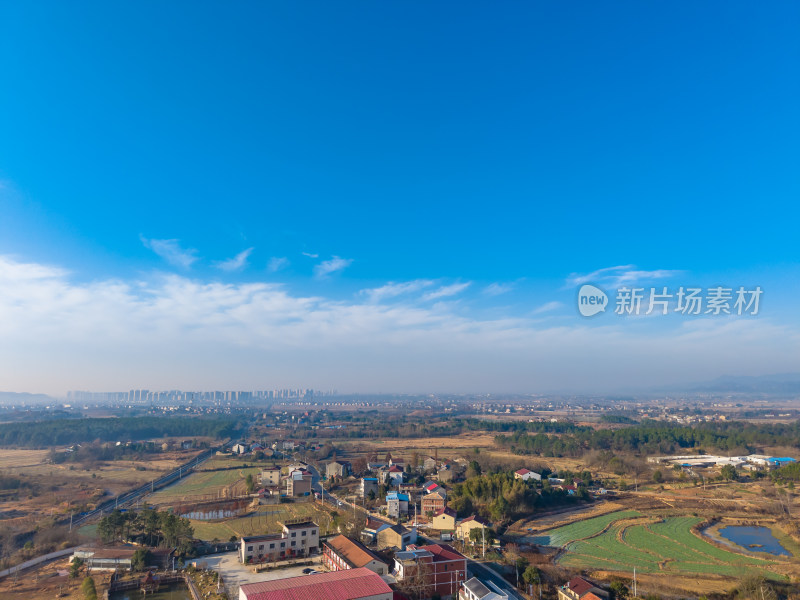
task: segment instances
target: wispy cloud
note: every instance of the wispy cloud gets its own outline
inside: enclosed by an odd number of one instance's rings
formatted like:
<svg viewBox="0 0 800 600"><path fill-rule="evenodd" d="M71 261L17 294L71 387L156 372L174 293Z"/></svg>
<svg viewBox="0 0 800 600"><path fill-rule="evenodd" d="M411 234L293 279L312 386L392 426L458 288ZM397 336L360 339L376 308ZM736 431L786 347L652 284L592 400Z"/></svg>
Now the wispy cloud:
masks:
<svg viewBox="0 0 800 600"><path fill-rule="evenodd" d="M665 269L651 270L640 270L636 269L635 265L619 265L612 267L602 268L587 274L572 273L566 280L567 287L572 287L582 285L586 283L603 283L613 286L629 285L640 281L644 281L669 278L682 274L682 270L669 270Z"/></svg>
<svg viewBox="0 0 800 600"><path fill-rule="evenodd" d="M483 289L483 293L490 296L496 296L500 295L505 294L511 291L515 288L515 283L504 283L494 282L487 286Z"/></svg>
<svg viewBox="0 0 800 600"><path fill-rule="evenodd" d="M531 314L541 314L546 312L550 312L559 308L563 306L562 302L555 301L551 301L540 306L533 310Z"/></svg>
<svg viewBox="0 0 800 600"><path fill-rule="evenodd" d="M289 259L285 257L272 257L269 261L267 266L267 270L272 273L278 272L282 269L287 267L290 263Z"/></svg>
<svg viewBox="0 0 800 600"><path fill-rule="evenodd" d="M252 247L242 251L232 258L217 262L213 265L218 269L229 272L239 271L246 267L248 259L254 248Z"/></svg>
<svg viewBox="0 0 800 600"><path fill-rule="evenodd" d="M422 296L424 300L431 300L458 295L465 290L471 285L471 282L466 282L462 283L456 283L445 286L442 286Z"/></svg>
<svg viewBox="0 0 800 600"><path fill-rule="evenodd" d="M653 329L652 320L560 321L554 326L547 321L517 317L487 318L467 314L446 301L433 306L418 303L418 298L383 304L369 301L368 292L348 301L293 293L284 285L263 282L236 284L172 274L126 280L112 279L89 280L57 267L20 261L0 254L0 363L5 366L3 386L62 394L67 389L117 390L140 386L155 389L218 389L229 384L254 389L268 381L330 387L351 391L540 391L567 389L595 393L619 389L622 381L629 387L674 382L676 372L683 381L700 381L728 373L758 374L795 371L800 342L797 321L777 323L769 319L700 318Z"/></svg>
<svg viewBox="0 0 800 600"><path fill-rule="evenodd" d="M342 271L350 265L354 261L351 259L345 259L334 255L330 260L324 261L314 267L314 276L319 279L324 278L334 273Z"/></svg>
<svg viewBox="0 0 800 600"><path fill-rule="evenodd" d="M400 296L419 291L434 284L433 280L420 279L406 282L390 282L377 288L366 289L360 290L359 294L368 297L371 302L380 302L386 299Z"/></svg>
<svg viewBox="0 0 800 600"><path fill-rule="evenodd" d="M302 252L301 253L302 255L310 258L315 259L319 257L319 254L314 253Z"/></svg>
<svg viewBox="0 0 800 600"><path fill-rule="evenodd" d="M170 264L179 267L187 269L198 260L197 254L197 250L189 248L185 249L181 247L178 239L150 239L140 236L140 239L144 245Z"/></svg>

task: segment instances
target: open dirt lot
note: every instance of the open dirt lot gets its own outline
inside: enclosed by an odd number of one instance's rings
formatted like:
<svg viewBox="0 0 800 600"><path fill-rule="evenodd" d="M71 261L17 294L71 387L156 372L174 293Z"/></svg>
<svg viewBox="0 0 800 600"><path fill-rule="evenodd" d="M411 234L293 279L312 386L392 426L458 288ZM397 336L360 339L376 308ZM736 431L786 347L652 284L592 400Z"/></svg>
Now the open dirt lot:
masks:
<svg viewBox="0 0 800 600"><path fill-rule="evenodd" d="M239 563L236 552L232 552L204 557L197 561L199 567L205 566L221 574L230 598L239 598L239 588L242 584L276 580L292 577L303 576L303 569L311 567L317 570L322 570L321 563L321 555L311 558L312 565L282 568L255 573L252 568Z"/></svg>
<svg viewBox="0 0 800 600"><path fill-rule="evenodd" d="M60 591L62 600L85 600L80 587L82 578L70 579L67 574L68 564L65 558L35 571L28 571L20 575L16 581L11 576L0 581L0 597L4 600L52 600L57 597ZM98 573L93 573L99 597L101 597L104 589L103 584L110 578L110 574Z"/></svg>

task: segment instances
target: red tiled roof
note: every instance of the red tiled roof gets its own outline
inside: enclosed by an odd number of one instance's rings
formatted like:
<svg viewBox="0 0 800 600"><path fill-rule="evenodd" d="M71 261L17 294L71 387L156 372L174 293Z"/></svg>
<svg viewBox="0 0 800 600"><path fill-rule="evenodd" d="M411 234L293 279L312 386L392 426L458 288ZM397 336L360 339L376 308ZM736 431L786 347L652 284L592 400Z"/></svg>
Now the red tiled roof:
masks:
<svg viewBox="0 0 800 600"><path fill-rule="evenodd" d="M359 568L318 574L306 575L271 581L241 585L241 591L247 600L307 600L311 598L323 598L327 600L355 600L385 593L393 593L390 587L375 573L365 568Z"/></svg>
<svg viewBox="0 0 800 600"><path fill-rule="evenodd" d="M486 526L488 523L487 521L475 515L472 515L461 520L461 524L462 523L473 521L477 522L482 525Z"/></svg>
<svg viewBox="0 0 800 600"><path fill-rule="evenodd" d="M444 507L436 512L435 516L440 516L444 514L451 516L455 518L456 514L456 511L449 507Z"/></svg>
<svg viewBox="0 0 800 600"><path fill-rule="evenodd" d="M372 561L384 562L381 558L377 556L360 543L349 538L343 535L339 535L322 543L328 546L349 564L351 568L364 567Z"/></svg>
<svg viewBox="0 0 800 600"><path fill-rule="evenodd" d="M410 546L408 548L426 550L435 556L433 558L434 562L441 561L462 560L466 560L466 557L460 553L451 546L447 544L432 544L434 545L418 546Z"/></svg>
<svg viewBox="0 0 800 600"><path fill-rule="evenodd" d="M567 588L573 591L581 597L595 587L595 586L584 579L580 577L575 577L567 583Z"/></svg>
<svg viewBox="0 0 800 600"><path fill-rule="evenodd" d="M522 468L522 469L515 471L516 474L523 475L530 473L532 472L526 468Z"/></svg>

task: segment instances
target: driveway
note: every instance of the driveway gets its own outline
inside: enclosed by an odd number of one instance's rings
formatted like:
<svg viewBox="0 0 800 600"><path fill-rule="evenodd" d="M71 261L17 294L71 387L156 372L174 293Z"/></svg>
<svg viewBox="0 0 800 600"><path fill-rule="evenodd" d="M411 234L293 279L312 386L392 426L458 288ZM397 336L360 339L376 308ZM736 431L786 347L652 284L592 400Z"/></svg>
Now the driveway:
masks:
<svg viewBox="0 0 800 600"><path fill-rule="evenodd" d="M239 598L239 586L248 583L254 583L281 579L303 575L302 571L310 566L295 566L254 573L252 568L238 562L238 552L231 552L202 557L197 559L198 565L206 564L208 568L221 573L227 591L230 598ZM321 555L311 558L313 564L309 567L321 571Z"/></svg>

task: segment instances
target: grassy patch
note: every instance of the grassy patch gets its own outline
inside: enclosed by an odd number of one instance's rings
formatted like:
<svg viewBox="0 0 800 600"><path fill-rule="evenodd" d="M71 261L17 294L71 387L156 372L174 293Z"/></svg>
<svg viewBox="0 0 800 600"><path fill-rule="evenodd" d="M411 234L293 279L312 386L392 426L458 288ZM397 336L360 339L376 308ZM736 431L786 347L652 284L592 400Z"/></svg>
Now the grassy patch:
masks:
<svg viewBox="0 0 800 600"><path fill-rule="evenodd" d="M535 537L532 541L536 544L550 546L563 546L576 540L584 539L599 533L611 523L623 519L642 516L638 511L619 511L576 522L553 529L546 534Z"/></svg>
<svg viewBox="0 0 800 600"><path fill-rule="evenodd" d="M258 510L247 516L215 522L195 520L190 521L195 531L195 537L209 541L216 539L226 542L231 536L256 535L270 533L277 533L281 531L280 523L290 519L309 519L318 523L323 534L325 533L330 521L330 516L328 512L320 509L314 502L301 502L295 503L261 506Z"/></svg>
<svg viewBox="0 0 800 600"><path fill-rule="evenodd" d="M783 578L771 569L778 565L773 561L747 556L719 548L692 533L692 528L702 520L695 517L671 517L655 523L640 522L614 523L633 516L630 511L623 511L573 524L551 531L549 536L540 536L562 544L567 540L566 552L558 561L565 566L587 569L599 569L623 571L632 571L634 567L641 573L661 573L738 576L744 572L756 570L771 579Z"/></svg>

